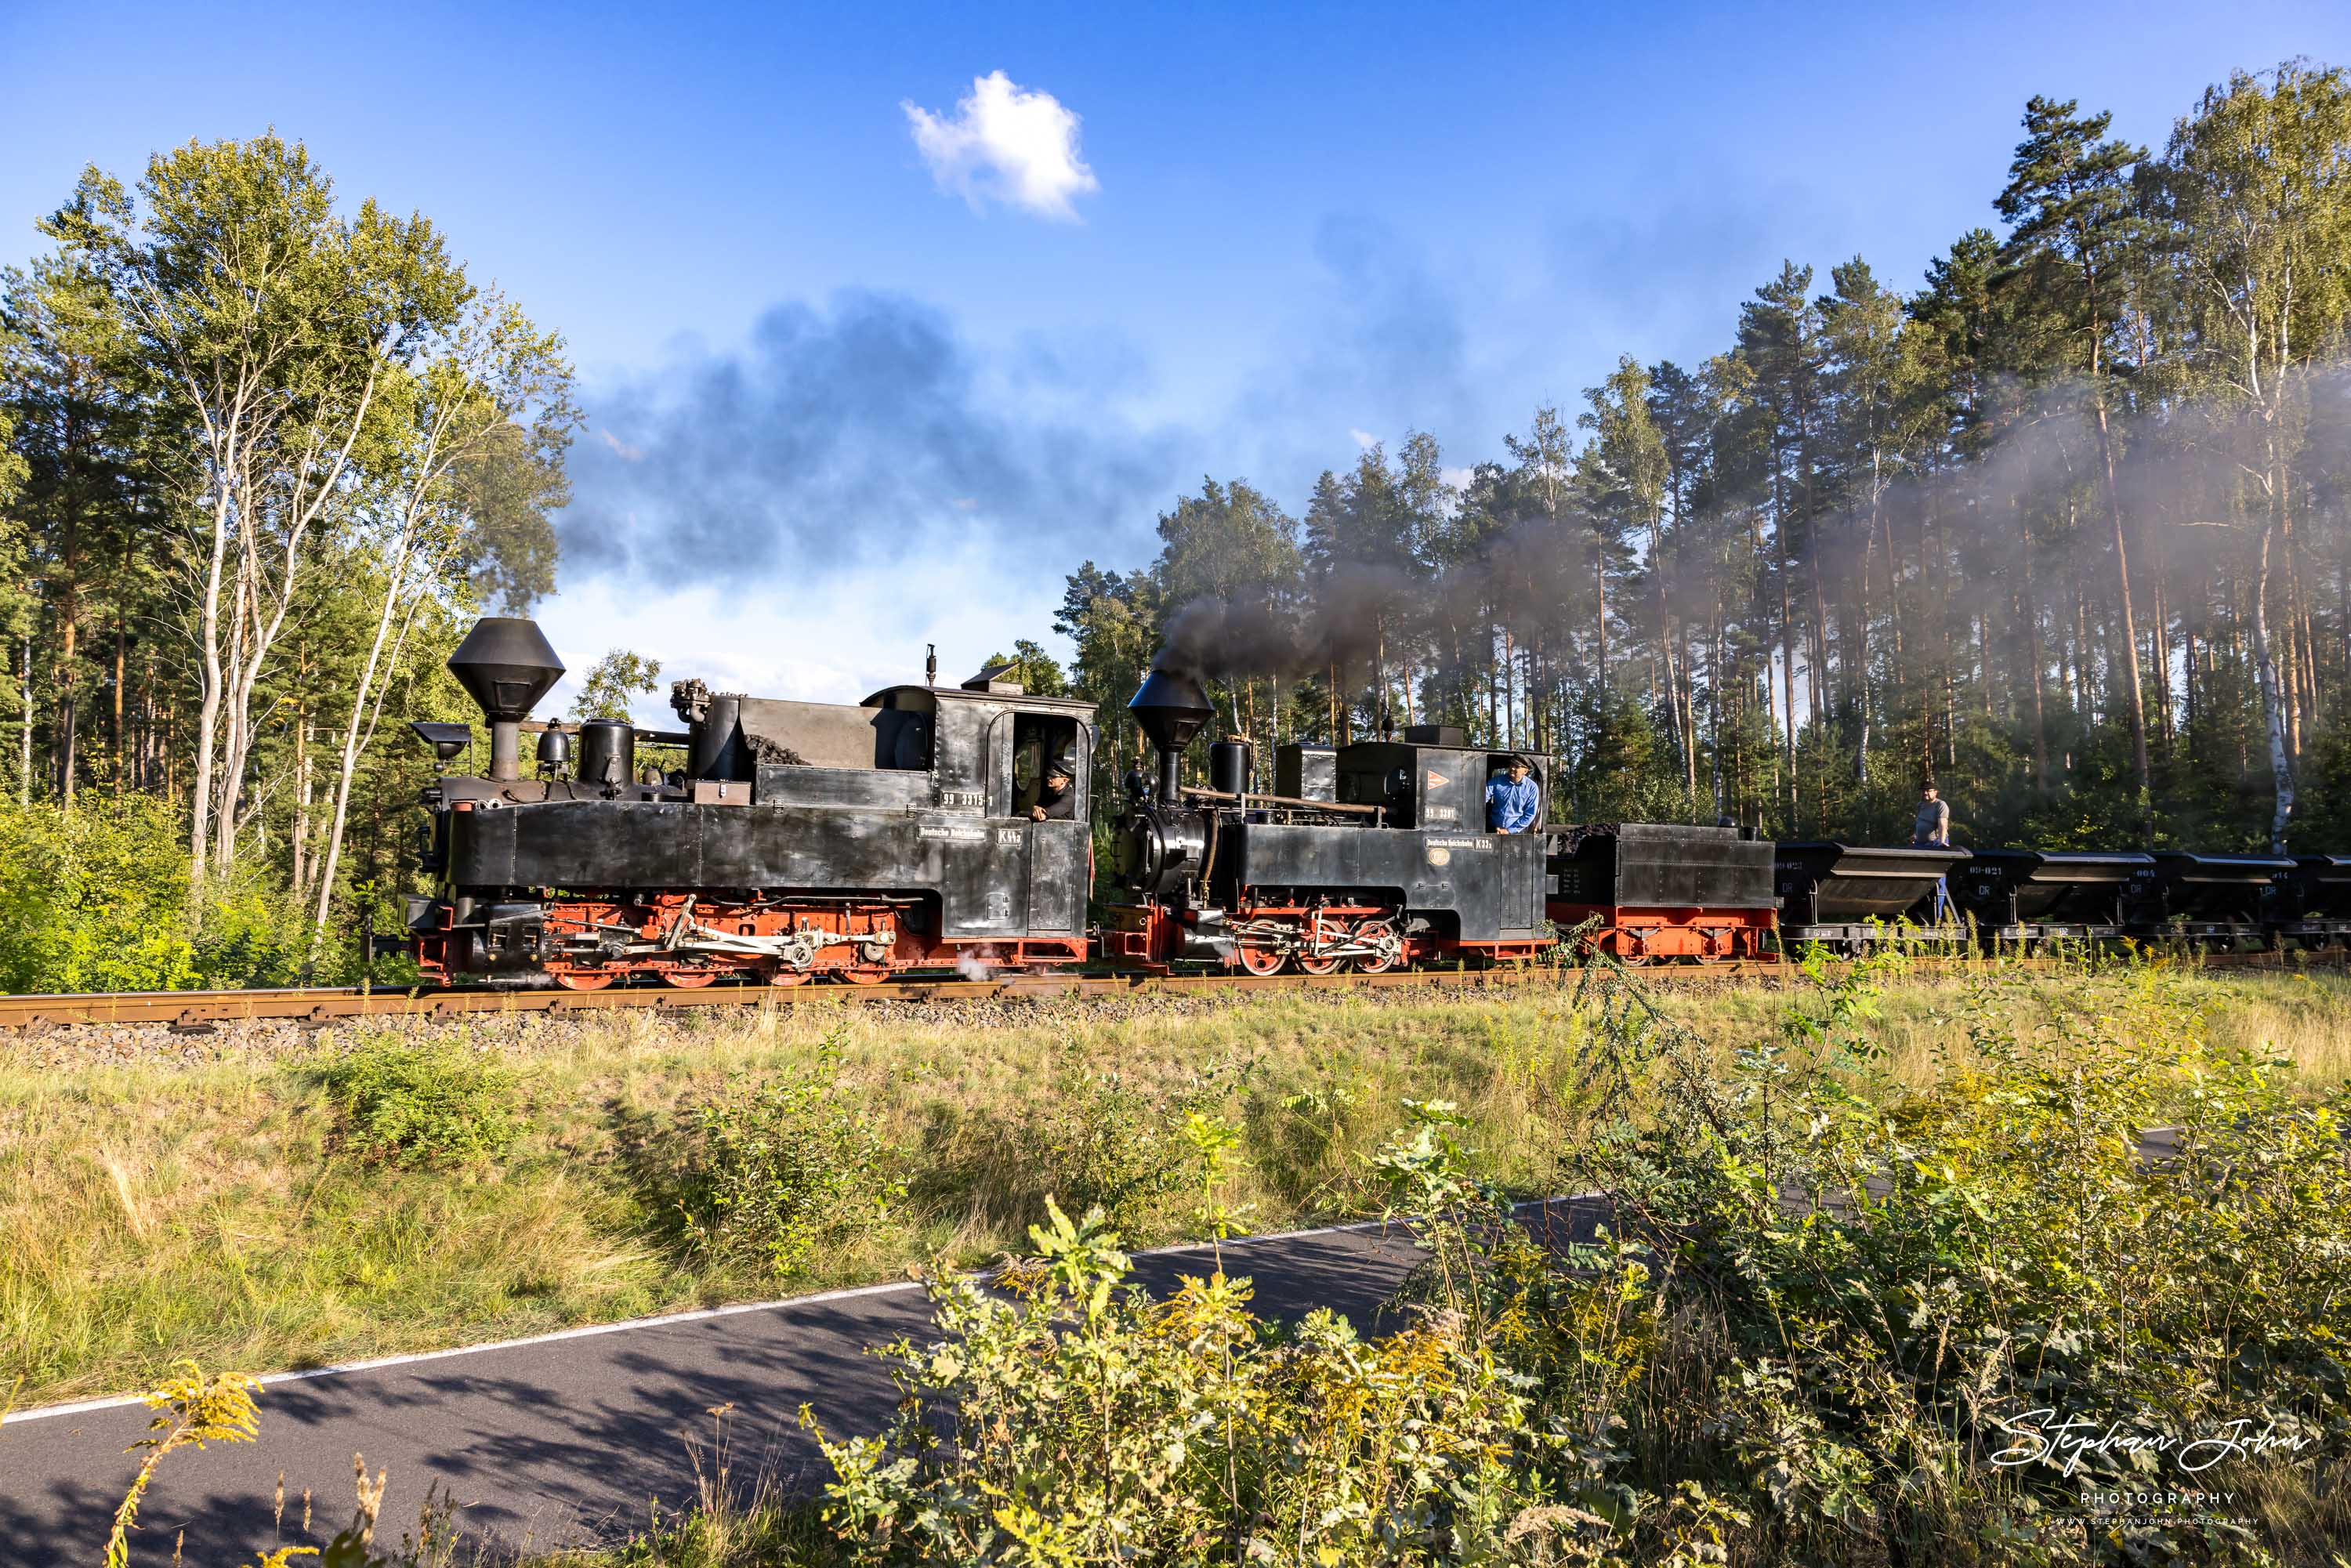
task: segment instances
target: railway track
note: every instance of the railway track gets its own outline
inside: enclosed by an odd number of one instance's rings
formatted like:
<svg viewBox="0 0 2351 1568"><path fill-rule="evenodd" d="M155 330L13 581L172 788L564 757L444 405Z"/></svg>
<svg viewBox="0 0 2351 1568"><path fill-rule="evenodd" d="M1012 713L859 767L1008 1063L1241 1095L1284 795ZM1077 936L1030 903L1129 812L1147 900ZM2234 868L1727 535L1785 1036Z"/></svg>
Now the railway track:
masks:
<svg viewBox="0 0 2351 1568"><path fill-rule="evenodd" d="M191 1032L246 1020L277 1020L315 1027L365 1017L452 1018L465 1014L584 1013L619 1009L679 1010L732 1007L818 1007L888 1001L967 1002L1269 990L1513 989L1530 985L1558 985L1575 972L1545 965L1511 968L1432 970L1322 976L1176 975L1095 970L985 979L915 978L872 985L714 986L695 989L632 986L594 992L479 987L444 988L325 988L184 992L0 996L0 1030L36 1033L78 1027L162 1025ZM1734 980L1784 983L1797 972L1781 962L1736 961L1699 967L1656 967L1638 971L1646 981L1667 984ZM2192 961L2208 968L2285 970L2302 965L2341 967L2346 956L2264 953L2204 954ZM1985 960L1917 956L1912 967L1930 972L1970 971ZM2021 957L1998 960L2004 968L2028 971L2056 967L2054 958Z"/></svg>

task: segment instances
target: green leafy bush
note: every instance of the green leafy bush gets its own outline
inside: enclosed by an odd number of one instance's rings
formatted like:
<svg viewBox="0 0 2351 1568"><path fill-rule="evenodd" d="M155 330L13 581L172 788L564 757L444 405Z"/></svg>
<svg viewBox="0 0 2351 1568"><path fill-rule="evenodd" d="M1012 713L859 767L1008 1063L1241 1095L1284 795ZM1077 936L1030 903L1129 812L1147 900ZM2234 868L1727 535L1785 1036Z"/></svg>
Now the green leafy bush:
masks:
<svg viewBox="0 0 2351 1568"><path fill-rule="evenodd" d="M172 817L160 803L141 799L121 803L92 803L70 813L51 806L0 805L0 984L12 992L182 989L201 984L186 919L188 876L186 849Z"/></svg>
<svg viewBox="0 0 2351 1568"><path fill-rule="evenodd" d="M891 1348L902 1396L896 1423L872 1438L819 1439L836 1473L820 1511L833 1539L810 1561L924 1563L1622 1563L1610 1518L1578 1500L1579 1430L1511 1356L1540 1323L1601 1323L1625 1286L1617 1272L1575 1277L1554 1270L1467 1170L1446 1108L1427 1105L1380 1160L1401 1201L1414 1208L1437 1253L1466 1266L1427 1275L1427 1291L1403 1330L1373 1341L1325 1310L1289 1331L1251 1312L1248 1280L1187 1277L1164 1302L1126 1286L1129 1260L1099 1209L1073 1222L1056 1206L1032 1232L1037 1256L1008 1271L1001 1292L967 1278L938 1278L929 1287L940 1338ZM1692 1488L1653 1502L1646 1520L1661 1563L1712 1561L1738 1512Z"/></svg>
<svg viewBox="0 0 2351 1568"><path fill-rule="evenodd" d="M322 1070L324 1087L342 1116L348 1142L377 1157L402 1164L447 1164L503 1156L524 1130L519 1110L519 1074L494 1057L444 1039L413 1045L390 1037L366 1040Z"/></svg>
<svg viewBox="0 0 2351 1568"><path fill-rule="evenodd" d="M836 1056L829 1048L807 1070L764 1082L734 1081L721 1095L682 1110L678 1130L684 1153L677 1209L692 1243L714 1254L759 1260L779 1278L799 1273L818 1246L888 1220L907 1188L897 1155L840 1091Z"/></svg>
<svg viewBox="0 0 2351 1568"><path fill-rule="evenodd" d="M52 803L0 803L0 988L11 993L180 990L293 983L307 934L298 915L254 872L210 888L201 909L192 907L185 829L167 804L149 798L86 798L70 811Z"/></svg>
<svg viewBox="0 0 2351 1568"><path fill-rule="evenodd" d="M1040 1198L1048 1197L1081 1213L1099 1207L1111 1224L1134 1229L1156 1218L1170 1198L1191 1181L1198 1158L1180 1133L1187 1114L1205 1112L1222 1097L1221 1075L1212 1071L1174 1085L1148 1085L1118 1071L1086 1070L1062 1077L1051 1092L1031 1103L1014 1130L1013 1147L1024 1183L1033 1185Z"/></svg>
<svg viewBox="0 0 2351 1568"><path fill-rule="evenodd" d="M2351 1456L2351 1386L2339 1303L2351 1299L2351 1100L2297 1100L2274 1063L2211 1047L2190 991L2155 969L2074 978L2030 1028L2006 978L1978 983L1951 1015L1952 1049L1938 1081L1914 1092L1882 1076L1873 969L1816 961L1777 1030L1726 1066L1639 990L1610 981L1581 996L1593 1040L1579 1088L1621 1114L1562 1150L1571 1181L1604 1192L1614 1224L1560 1253L1536 1245L1479 1173L1459 1113L1443 1102L1407 1103L1408 1123L1370 1163L1429 1255L1402 1293L1405 1327L1376 1340L1322 1312L1288 1329L1253 1315L1246 1280L1189 1279L1165 1301L1127 1287L1127 1259L1100 1210L1072 1223L1056 1206L1001 1291L959 1278L932 1283L936 1340L892 1347L904 1398L896 1423L872 1437L820 1438L834 1470L805 1562L873 1563L1741 1563L1787 1565L2339 1563L2351 1511L2329 1479ZM2218 1468L2189 1473L2148 1442L2202 1434ZM2136 1441L2063 1448L2051 1440L2062 1423ZM1196 1118L1189 1141L1222 1154L1230 1133ZM2231 1432L2277 1446L2223 1456L2209 1443ZM1200 1192L1210 1214L1221 1161L1210 1156ZM2151 1158L2145 1132L2176 1130Z"/></svg>
<svg viewBox="0 0 2351 1568"><path fill-rule="evenodd" d="M2047 1021L2022 1029L2015 978L1978 981L1951 1016L1952 1051L1936 1083L1910 1095L1875 1075L1867 972L1843 968L1790 1009L1778 1040L1748 1047L1724 1073L1692 1037L1672 1026L1619 1030L1593 1075L1652 1106L1572 1152L1577 1182L1603 1189L1651 1268L1646 1311L1665 1326L1621 1414L1629 1479L1646 1491L1692 1479L1740 1491L1780 1562L2265 1562L2276 1547L2325 1538L2331 1526L2265 1528L2252 1502L2291 1469L2351 1455L2351 1374L2340 1304L2351 1296L2351 1171L2343 1155L2347 1098L2311 1103L2291 1093L2280 1063L2211 1047L2193 992L2155 968L2040 989ZM2161 1455L2241 1421L2280 1446L2194 1473ZM2085 1510L2085 1494L2227 1490L2235 1506ZM2064 1432L2130 1439L2069 1449Z"/></svg>

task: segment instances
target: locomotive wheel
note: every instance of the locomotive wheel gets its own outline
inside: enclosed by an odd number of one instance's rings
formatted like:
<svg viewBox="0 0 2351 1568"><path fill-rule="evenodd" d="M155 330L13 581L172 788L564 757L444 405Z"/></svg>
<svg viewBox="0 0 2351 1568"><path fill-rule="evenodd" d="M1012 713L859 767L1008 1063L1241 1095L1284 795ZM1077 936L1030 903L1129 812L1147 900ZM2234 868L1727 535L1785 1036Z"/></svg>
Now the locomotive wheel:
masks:
<svg viewBox="0 0 2351 1568"><path fill-rule="evenodd" d="M1378 917L1367 917L1357 924L1353 934L1358 941L1376 945L1381 936L1393 934L1387 922ZM1355 966L1360 972L1370 974L1384 973L1399 967L1402 963L1401 947L1399 943L1395 956L1384 957L1362 957L1355 960Z"/></svg>
<svg viewBox="0 0 2351 1568"><path fill-rule="evenodd" d="M672 968L661 971L661 977L664 984L678 989L700 989L711 985L717 978L717 970L689 970Z"/></svg>
<svg viewBox="0 0 2351 1568"><path fill-rule="evenodd" d="M1315 957L1301 951L1292 955L1292 959L1299 970L1308 976L1322 977L1336 973L1347 960L1338 957ZM1325 930L1343 939L1350 934L1346 925L1342 922Z"/></svg>
<svg viewBox="0 0 2351 1568"><path fill-rule="evenodd" d="M1249 974L1261 977L1273 975L1281 968L1285 956L1280 950L1244 942L1237 949L1237 957L1240 967Z"/></svg>
<svg viewBox="0 0 2351 1568"><path fill-rule="evenodd" d="M879 985L889 978L892 971L885 966L859 966L842 967L833 972L851 983L864 986Z"/></svg>
<svg viewBox="0 0 2351 1568"><path fill-rule="evenodd" d="M765 983L772 988L782 988L802 984L810 978L809 972L779 965L764 975Z"/></svg>
<svg viewBox="0 0 2351 1568"><path fill-rule="evenodd" d="M559 986L574 992L591 992L601 990L611 985L615 977L609 972L556 971L552 976Z"/></svg>

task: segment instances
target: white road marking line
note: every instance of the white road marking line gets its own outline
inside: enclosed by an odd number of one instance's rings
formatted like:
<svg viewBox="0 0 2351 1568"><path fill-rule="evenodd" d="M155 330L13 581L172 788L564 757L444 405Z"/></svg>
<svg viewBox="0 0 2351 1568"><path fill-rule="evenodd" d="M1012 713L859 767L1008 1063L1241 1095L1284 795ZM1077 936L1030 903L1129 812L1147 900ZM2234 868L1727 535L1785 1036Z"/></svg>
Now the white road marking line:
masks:
<svg viewBox="0 0 2351 1568"><path fill-rule="evenodd" d="M437 1351L405 1354L263 1375L257 1381L263 1386L377 1370L384 1368L784 1308L805 1306L920 1290L920 1281L904 1281L766 1301L696 1310L603 1324L586 1325L542 1334ZM0 1418L0 1425L14 1426L30 1421L144 1404L143 1396L125 1396L14 1411ZM1225 1247L1237 1248L1386 1228L1391 1221L1374 1220L1227 1239ZM1216 1244L1205 1241L1167 1246L1130 1254L1136 1259L1209 1251ZM1513 1207L1524 1210L1599 1196L1582 1193L1572 1197L1530 1200Z"/></svg>

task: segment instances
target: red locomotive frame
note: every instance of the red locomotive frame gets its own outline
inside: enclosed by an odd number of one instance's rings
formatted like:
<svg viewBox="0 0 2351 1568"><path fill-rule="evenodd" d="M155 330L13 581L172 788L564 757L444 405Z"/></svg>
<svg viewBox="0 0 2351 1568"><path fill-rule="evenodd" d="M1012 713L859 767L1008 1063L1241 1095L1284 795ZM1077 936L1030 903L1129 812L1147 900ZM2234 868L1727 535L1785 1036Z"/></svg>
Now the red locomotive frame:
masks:
<svg viewBox="0 0 2351 1568"><path fill-rule="evenodd" d="M1581 949L1600 951L1635 967L1659 960L1686 960L1707 966L1738 959L1757 960L1776 957L1777 911L1766 908L1656 907L1554 902L1547 905L1548 916L1564 934L1596 920L1597 925L1578 938Z"/></svg>
<svg viewBox="0 0 2351 1568"><path fill-rule="evenodd" d="M722 977L747 978L782 988L821 977L874 985L907 969L956 967L973 977L1083 962L1090 955L1086 937L940 941L906 926L909 900L765 898L748 902L666 892L643 898L557 897L545 902L530 967L569 990L594 991L631 977L650 977L681 989L701 988ZM444 926L413 934L418 965L427 981L444 985L468 968L455 945L475 937ZM779 939L799 938L804 965L766 951L711 952L712 940L730 937L772 948ZM702 951L667 952L664 944L690 928Z"/></svg>

